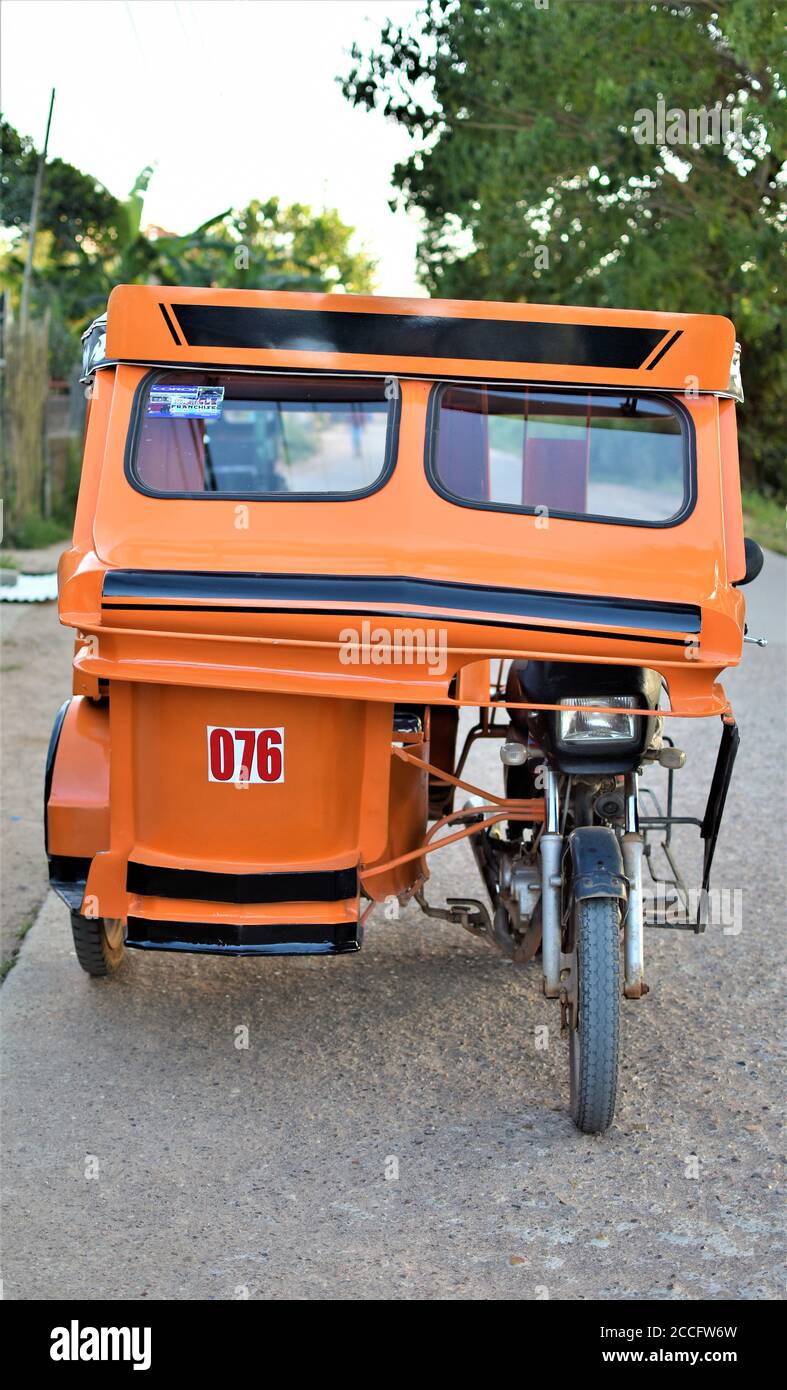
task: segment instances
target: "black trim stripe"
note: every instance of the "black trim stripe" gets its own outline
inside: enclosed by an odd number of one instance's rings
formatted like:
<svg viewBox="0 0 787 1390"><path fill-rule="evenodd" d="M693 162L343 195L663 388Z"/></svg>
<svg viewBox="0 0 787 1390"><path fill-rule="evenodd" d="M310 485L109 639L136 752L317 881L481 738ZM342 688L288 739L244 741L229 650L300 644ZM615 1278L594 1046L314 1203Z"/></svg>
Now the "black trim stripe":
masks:
<svg viewBox="0 0 787 1390"><path fill-rule="evenodd" d="M646 370L652 370L679 338L682 334L682 330L677 330L664 342L660 349L647 365Z"/></svg>
<svg viewBox="0 0 787 1390"><path fill-rule="evenodd" d="M177 921L157 920L128 916L125 944L132 948L241 956L245 955L342 954L357 952L360 948L364 930L358 922L304 924L188 923Z"/></svg>
<svg viewBox="0 0 787 1390"><path fill-rule="evenodd" d="M260 607L251 606L235 607L208 605L111 604L104 606L103 611L132 610L140 614L150 612L209 613L297 615L313 617L381 618L396 621L413 619L437 625L451 623L553 635L636 642L641 644L660 645L683 649L688 638L683 636L672 638L650 636L607 628L602 630L537 623L524 623L511 619L506 621L491 619L482 615L472 618L442 613L432 614L425 610L418 610L410 613L380 609L343 608L329 607L318 609L314 608L270 606Z"/></svg>
<svg viewBox="0 0 787 1390"><path fill-rule="evenodd" d="M314 352L453 359L471 361L501 361L612 369L639 369L663 339L664 329L578 323L561 323L444 316L179 304L171 310L189 347Z"/></svg>
<svg viewBox="0 0 787 1390"><path fill-rule="evenodd" d="M168 311L162 302L159 306L168 328L173 339L178 346L183 346L180 338L178 334Z"/></svg>
<svg viewBox="0 0 787 1390"><path fill-rule="evenodd" d="M172 868L128 861L126 891L146 896L206 901L234 904L267 904L289 902L334 902L355 898L358 891L357 869L237 874Z"/></svg>
<svg viewBox="0 0 787 1390"><path fill-rule="evenodd" d="M484 616L490 613L515 619L538 619L535 629L604 637L617 634L607 631L583 633L570 627L547 628L542 625L551 619L566 623L596 623L608 630L621 625L683 636L700 632L701 611L697 606L598 596L587 596L508 588L493 588L405 577L284 575L109 570L104 577L104 612L116 609L217 612L300 612L301 608L289 606L295 601L312 613L416 618L437 623L451 621L497 626L531 626L526 622L497 622ZM433 611L440 608L479 613L477 618ZM397 605L397 612L384 612L370 606L377 604ZM314 602L331 606L317 609L307 607ZM369 608L351 607L352 602Z"/></svg>

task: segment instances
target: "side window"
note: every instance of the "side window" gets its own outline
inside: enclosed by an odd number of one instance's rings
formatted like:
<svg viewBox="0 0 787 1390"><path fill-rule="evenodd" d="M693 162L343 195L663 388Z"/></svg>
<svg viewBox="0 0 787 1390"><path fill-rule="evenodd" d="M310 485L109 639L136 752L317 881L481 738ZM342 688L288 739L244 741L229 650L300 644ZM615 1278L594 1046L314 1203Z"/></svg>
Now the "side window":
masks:
<svg viewBox="0 0 787 1390"><path fill-rule="evenodd" d="M130 453L130 480L145 491L162 496L232 496L248 498L344 498L366 494L382 482L393 462L395 412L399 402L386 399L384 382L373 379L269 376L260 374L183 372L159 374L142 385Z"/></svg>
<svg viewBox="0 0 787 1390"><path fill-rule="evenodd" d="M664 398L632 394L450 385L439 388L434 405L429 466L433 480L448 497L471 504L532 512L542 509L562 515L666 525L680 517L690 500L690 479L687 429L677 407Z"/></svg>

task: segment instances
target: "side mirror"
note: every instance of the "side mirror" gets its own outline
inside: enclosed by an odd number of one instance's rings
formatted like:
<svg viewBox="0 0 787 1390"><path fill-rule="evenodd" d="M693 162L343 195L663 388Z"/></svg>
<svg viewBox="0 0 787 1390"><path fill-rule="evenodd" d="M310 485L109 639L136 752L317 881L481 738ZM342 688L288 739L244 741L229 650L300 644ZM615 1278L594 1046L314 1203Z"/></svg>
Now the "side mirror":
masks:
<svg viewBox="0 0 787 1390"><path fill-rule="evenodd" d="M744 541L746 567L744 576L734 583L737 587L750 583L760 574L764 563L764 554L759 544L754 540L747 537Z"/></svg>

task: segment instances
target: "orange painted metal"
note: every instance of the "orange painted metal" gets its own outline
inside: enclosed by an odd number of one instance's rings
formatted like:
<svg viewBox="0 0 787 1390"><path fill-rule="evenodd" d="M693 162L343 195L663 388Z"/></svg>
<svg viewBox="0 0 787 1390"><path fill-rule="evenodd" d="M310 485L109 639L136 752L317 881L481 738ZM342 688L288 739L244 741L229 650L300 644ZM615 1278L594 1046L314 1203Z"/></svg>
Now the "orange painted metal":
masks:
<svg viewBox="0 0 787 1390"><path fill-rule="evenodd" d="M746 568L744 545L740 476L735 402L731 400L719 400L720 460L721 464L723 519L726 548L728 578L734 581L743 578Z"/></svg>
<svg viewBox="0 0 787 1390"><path fill-rule="evenodd" d="M428 810L428 775L422 763L423 754L428 752L428 742L408 743L407 752L413 755L413 761L394 758L391 762L388 813L388 835L384 851L376 860L361 858L365 867L363 885L370 897L379 902L406 892L417 882L428 876L425 864L415 852L423 842ZM399 754L404 751L396 747L392 751ZM402 863L401 856L412 856ZM371 876L367 883L366 868ZM387 861L387 869L379 867Z"/></svg>
<svg viewBox="0 0 787 1390"><path fill-rule="evenodd" d="M109 299L107 354L119 360L187 364L204 363L274 369L435 374L442 378L463 377L563 382L630 386L636 384L645 389L683 391L690 384L701 390L727 392L736 333L731 322L720 316L509 303L319 294L304 292L223 290L153 286L118 286ZM304 342L299 348L188 346L182 330L176 343L166 318L178 328L178 306L206 306L210 308L303 311L313 314L391 316L392 322L422 319L567 326L569 330L587 326L657 330L659 342L636 369L583 366L580 354L572 364L528 360L506 361L497 356L485 360L440 356L318 350ZM677 340L658 361L654 360L673 334Z"/></svg>
<svg viewBox="0 0 787 1390"><path fill-rule="evenodd" d="M510 657L649 666L663 675L673 716L698 717L730 713L718 676L741 658L744 602L734 583L744 570L733 402L709 393L725 393L734 334L726 319L623 311L120 286L109 307L108 354L118 362L95 373L73 543L60 562L60 619L77 630L73 681L84 711L108 691L110 706L93 704L105 735L80 765L88 714L67 716L57 758L48 822L56 853L93 858L86 892L98 900L101 916L256 922L304 920L304 904L232 906L143 899L125 889L128 859L161 866L230 873L300 871L361 866L374 899L409 891L424 875L429 733L410 746L421 765L393 755L393 705L506 708L489 683L490 660ZM677 526L653 527L553 518L459 506L434 491L426 472L427 414L435 379L455 376L521 380L673 391L690 417L696 441L696 502ZM151 363L208 363L227 367L413 374L398 382L401 410L395 468L378 492L348 501L248 501L240 527L237 500L217 496L180 499L147 497L129 482L124 465L136 393ZM677 339L659 362L632 372L551 365L250 348L191 348L174 341L160 304L170 307L203 305L457 319L656 328ZM394 603L355 601L352 615L331 612L329 600L289 604L286 614L239 601L232 612L182 599L161 611L142 597L129 608L101 607L105 574L115 570L278 575L404 577L490 589L489 608L410 607L405 621ZM701 631L667 643L657 628L627 627L625 636L578 617L558 626L535 618L522 628L494 608L494 589L697 606ZM285 781L275 786L222 786L207 780L206 726L286 728ZM442 670L413 663L347 666L341 660L342 630L367 618L388 633L421 624L444 635ZM357 901L308 905L308 920L344 921L359 914ZM108 829L106 785L108 761L112 767ZM85 805L75 799L82 778Z"/></svg>
<svg viewBox="0 0 787 1390"><path fill-rule="evenodd" d="M88 858L109 846L110 830L110 738L108 705L78 696L70 702L61 730L48 803L48 848L51 855Z"/></svg>

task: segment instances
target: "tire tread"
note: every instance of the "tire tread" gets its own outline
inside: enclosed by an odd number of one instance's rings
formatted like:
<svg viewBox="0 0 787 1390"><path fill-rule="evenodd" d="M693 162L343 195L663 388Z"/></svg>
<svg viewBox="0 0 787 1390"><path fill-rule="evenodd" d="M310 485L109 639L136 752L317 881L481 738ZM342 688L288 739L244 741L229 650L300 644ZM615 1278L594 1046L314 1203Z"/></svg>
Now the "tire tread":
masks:
<svg viewBox="0 0 787 1390"><path fill-rule="evenodd" d="M101 978L113 973L119 963L122 952L113 952L107 940L103 919L86 917L73 910L71 916L72 933L75 951L81 968L92 977Z"/></svg>
<svg viewBox="0 0 787 1390"><path fill-rule="evenodd" d="M619 1053L620 1011L620 917L618 900L610 898L591 898L577 904L580 966L580 1067L576 1091L572 1098L572 1113L579 1128L587 1133L600 1133L608 1128L614 1116L617 1088Z"/></svg>

